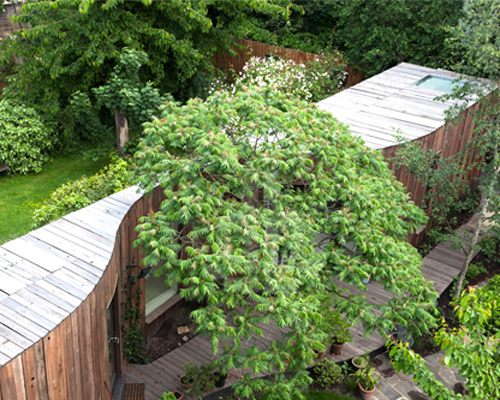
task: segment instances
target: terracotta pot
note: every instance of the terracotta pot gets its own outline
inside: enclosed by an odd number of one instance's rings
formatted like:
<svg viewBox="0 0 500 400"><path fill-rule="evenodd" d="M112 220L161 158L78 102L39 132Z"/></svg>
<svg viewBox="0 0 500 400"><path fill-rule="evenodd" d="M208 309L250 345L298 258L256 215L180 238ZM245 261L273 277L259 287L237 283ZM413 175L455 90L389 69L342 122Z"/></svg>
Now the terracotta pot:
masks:
<svg viewBox="0 0 500 400"><path fill-rule="evenodd" d="M354 357L351 361L354 371L358 371L359 369L363 369L367 367L368 364L366 363L364 358L360 357ZM360 360L363 360L361 363Z"/></svg>
<svg viewBox="0 0 500 400"><path fill-rule="evenodd" d="M184 395L180 392L176 390L175 390L171 393L173 393L177 400L182 400L184 399Z"/></svg>
<svg viewBox="0 0 500 400"><path fill-rule="evenodd" d="M180 377L179 382L182 387L185 391L187 391L192 388L192 387L194 384L194 382L189 383L184 383L183 380L185 377L185 375L184 375Z"/></svg>
<svg viewBox="0 0 500 400"><path fill-rule="evenodd" d="M375 388L375 387L371 390L366 390L362 387L360 383L358 381L358 384L362 400L369 400L373 399Z"/></svg>
<svg viewBox="0 0 500 400"><path fill-rule="evenodd" d="M323 359L325 356L326 355L325 352L322 352L316 351L316 358L319 359Z"/></svg>
<svg viewBox="0 0 500 400"><path fill-rule="evenodd" d="M335 343L335 342L331 344L330 350L330 354L333 356L338 355L342 355L343 353L342 351L345 344L346 343Z"/></svg>

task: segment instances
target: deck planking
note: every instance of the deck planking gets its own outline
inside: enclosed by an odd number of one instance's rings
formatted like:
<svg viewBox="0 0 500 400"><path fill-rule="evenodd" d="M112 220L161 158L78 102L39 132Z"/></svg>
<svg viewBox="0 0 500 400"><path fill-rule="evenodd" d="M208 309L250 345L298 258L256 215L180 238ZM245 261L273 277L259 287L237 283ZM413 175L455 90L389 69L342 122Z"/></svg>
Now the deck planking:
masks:
<svg viewBox="0 0 500 400"><path fill-rule="evenodd" d="M317 103L318 107L331 113L334 117L350 126L352 132L363 139L368 147L375 149L382 149L394 146L394 128L400 128L405 138L411 140L419 139L432 133L445 124L445 116L444 111L454 104L461 104L463 101L447 100L443 103L433 100L444 93L439 91L416 86L417 82L430 75L453 79L457 77L453 72L432 69L406 63L402 63L398 65ZM376 134L377 140L373 138L373 130Z"/></svg>

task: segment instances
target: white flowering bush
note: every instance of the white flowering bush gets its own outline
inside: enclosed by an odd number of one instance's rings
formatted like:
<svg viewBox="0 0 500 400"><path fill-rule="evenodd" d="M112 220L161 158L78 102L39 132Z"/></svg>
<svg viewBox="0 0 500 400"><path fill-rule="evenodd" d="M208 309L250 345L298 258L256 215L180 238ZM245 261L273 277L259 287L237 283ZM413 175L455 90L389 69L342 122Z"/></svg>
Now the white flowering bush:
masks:
<svg viewBox="0 0 500 400"><path fill-rule="evenodd" d="M338 53L330 56L319 56L314 61L298 64L291 60L286 60L276 56L272 56L265 58L254 57L250 59L239 74L234 76L234 83L230 84L224 77L217 78L213 84L210 93L219 90L227 90L233 93L238 87L245 86L266 87L274 89L300 99L313 102L319 101L340 91L343 87L347 74L344 70L346 64Z"/></svg>

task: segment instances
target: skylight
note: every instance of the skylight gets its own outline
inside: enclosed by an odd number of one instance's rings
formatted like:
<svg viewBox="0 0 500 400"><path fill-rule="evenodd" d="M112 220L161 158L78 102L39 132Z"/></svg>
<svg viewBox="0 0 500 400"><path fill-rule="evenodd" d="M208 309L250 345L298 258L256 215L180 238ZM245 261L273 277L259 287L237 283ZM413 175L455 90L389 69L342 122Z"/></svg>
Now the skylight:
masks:
<svg viewBox="0 0 500 400"><path fill-rule="evenodd" d="M453 89L458 86L462 86L463 82L437 76L432 75L428 75L416 83L416 86L434 90L443 92L448 93L452 93Z"/></svg>

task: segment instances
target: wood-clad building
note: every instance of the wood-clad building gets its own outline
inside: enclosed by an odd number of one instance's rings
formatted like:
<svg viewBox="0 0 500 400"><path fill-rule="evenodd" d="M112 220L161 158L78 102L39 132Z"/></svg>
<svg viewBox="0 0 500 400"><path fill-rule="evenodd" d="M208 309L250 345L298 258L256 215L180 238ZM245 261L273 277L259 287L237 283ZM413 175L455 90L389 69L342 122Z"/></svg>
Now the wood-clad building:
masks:
<svg viewBox="0 0 500 400"><path fill-rule="evenodd" d="M461 152L473 137L474 127L471 114L480 107L477 102L471 101L463 112L451 122L445 123L445 112L449 107L463 102L458 100L436 101L436 97L450 92L457 77L455 73L404 63L400 64L317 103L318 107L329 112L340 121L346 123L353 135L361 137L368 147L381 151L395 173L397 179L403 183L414 202L419 206L426 193L427 188L421 186L405 168L396 169L391 162L400 146L396 135L408 140L421 143L424 149L432 149L440 153L441 157L446 158ZM475 152L464 157L463 164L467 179L473 184L481 172L476 168L468 169L476 159ZM413 235L411 242L418 245L426 231L422 230L418 235Z"/></svg>
<svg viewBox="0 0 500 400"><path fill-rule="evenodd" d="M138 274L138 269L125 267L140 261L139 250L131 246L137 235L135 228L140 217L159 207L161 197L159 189L148 197L136 192L138 187L132 187L93 204L19 238L0 246L0 400L112 400L114 378L123 374L124 362L120 327L122 311L124 281L129 273Z"/></svg>
<svg viewBox="0 0 500 400"><path fill-rule="evenodd" d="M135 228L141 216L159 208L162 198L161 189L154 191L151 196L144 196L132 187L93 204L19 238L0 246L0 400L108 400L119 398L115 387L125 369L121 326L127 293L124 289L129 276L140 273L141 253L132 245L137 236ZM350 126L352 133L363 138L369 147L379 150L389 159L398 148L394 128L399 128L402 136L422 143L425 148L432 148L447 157L460 151L471 138L473 131L471 113L479 104L471 104L457 125L445 124L444 111L452 102L442 104L432 100L443 91L428 87L429 76L450 80L452 73L406 64L401 64L317 104ZM141 324L151 336L165 321L168 311L180 301L176 287L166 288L161 278L156 279L150 274L150 279L137 281L141 288L140 307L143 317ZM396 171L397 178L404 183L418 205L425 191L404 171ZM469 172L471 178L477 175L477 170Z"/></svg>

